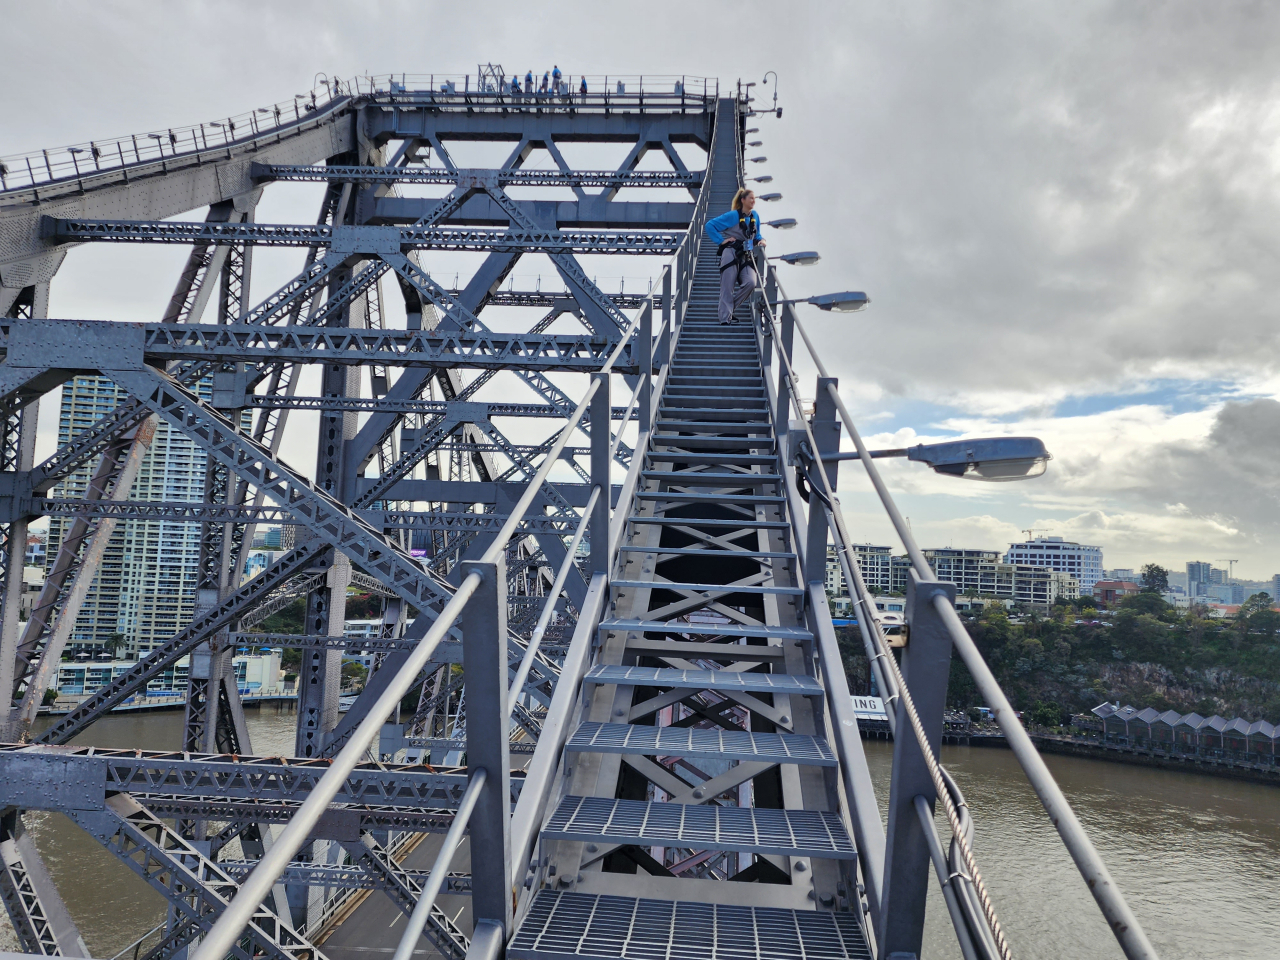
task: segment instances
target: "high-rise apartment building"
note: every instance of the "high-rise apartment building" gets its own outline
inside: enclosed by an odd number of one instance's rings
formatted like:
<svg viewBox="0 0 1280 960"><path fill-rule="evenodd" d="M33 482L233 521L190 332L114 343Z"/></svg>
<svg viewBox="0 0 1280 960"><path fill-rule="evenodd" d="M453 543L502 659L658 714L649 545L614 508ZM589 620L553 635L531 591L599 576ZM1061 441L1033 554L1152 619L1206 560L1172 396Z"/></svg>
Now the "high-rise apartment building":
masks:
<svg viewBox="0 0 1280 960"><path fill-rule="evenodd" d="M1103 565L1102 548L1068 541L1060 537L1039 537L1032 540L1011 544L1004 557L1004 563L1044 568L1068 574L1077 580L1081 592L1090 593L1094 583L1103 578Z"/></svg>
<svg viewBox="0 0 1280 960"><path fill-rule="evenodd" d="M124 656L137 657L166 642L189 622L192 616L200 548L200 524L182 522L127 520L117 526L76 623L70 645L74 649L108 641L117 633L125 635ZM191 441L161 421L129 495L130 500L175 501L202 501L206 455ZM128 395L104 377L78 376L63 386L58 435L60 445L113 410ZM96 460L64 480L52 494L57 497L82 498L96 464ZM71 518L50 518L47 557L52 564Z"/></svg>
<svg viewBox="0 0 1280 960"><path fill-rule="evenodd" d="M1208 586L1214 582L1212 575L1213 569L1210 563L1204 562L1187 562L1186 571L1188 583L1187 592L1190 597L1200 597L1206 595Z"/></svg>

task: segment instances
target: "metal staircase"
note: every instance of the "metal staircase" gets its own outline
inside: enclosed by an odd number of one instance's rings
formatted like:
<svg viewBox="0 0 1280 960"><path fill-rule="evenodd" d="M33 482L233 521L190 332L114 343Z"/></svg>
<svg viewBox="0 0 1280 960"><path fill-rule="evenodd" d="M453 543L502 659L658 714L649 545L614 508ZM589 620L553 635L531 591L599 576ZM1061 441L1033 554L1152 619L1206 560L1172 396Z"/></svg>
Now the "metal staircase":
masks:
<svg viewBox="0 0 1280 960"><path fill-rule="evenodd" d="M599 624L598 647L583 682L584 718L565 746L563 795L542 830L543 883L507 951L511 958L648 956L844 958L870 956L856 907L855 849L839 810L835 754L824 736L823 685L814 675L813 638L803 619L798 557L792 545L779 452L755 323L745 308L730 327L715 318L720 276L715 246L701 244L687 312L643 454L645 459L611 581L611 607ZM739 183L733 125L718 123L709 185L711 210L726 210Z"/></svg>

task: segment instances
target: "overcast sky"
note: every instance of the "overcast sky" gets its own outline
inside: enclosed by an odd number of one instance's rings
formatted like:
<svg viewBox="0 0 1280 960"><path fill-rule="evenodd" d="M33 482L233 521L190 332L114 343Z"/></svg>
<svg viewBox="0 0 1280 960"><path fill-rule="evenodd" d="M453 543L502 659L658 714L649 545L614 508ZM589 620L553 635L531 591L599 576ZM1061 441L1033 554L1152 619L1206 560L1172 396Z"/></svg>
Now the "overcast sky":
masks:
<svg viewBox="0 0 1280 960"><path fill-rule="evenodd" d="M758 81L776 69L784 118L760 122L767 171L785 198L766 212L799 219L799 229L773 237L773 249L818 249L823 262L785 274L789 295L865 288L874 304L853 318L805 315L872 445L898 445L963 435L1033 434L1044 438L1055 458L1046 477L1010 486L957 482L904 463L886 471L922 545L1002 549L1024 529L1103 545L1108 567L1238 559L1237 575L1260 579L1279 572L1280 374L1275 324L1280 243L1280 79L1280 8L1273 4L1111 3L525 3L92 4L0 0L6 55L0 62L0 155L213 119L290 97L310 87L314 74L473 72L478 61L541 72L555 63L570 73L683 74ZM52 315L124 319L167 300L179 254L81 248L71 253L52 290ZM845 468L841 494L856 539L898 545L860 476Z"/></svg>

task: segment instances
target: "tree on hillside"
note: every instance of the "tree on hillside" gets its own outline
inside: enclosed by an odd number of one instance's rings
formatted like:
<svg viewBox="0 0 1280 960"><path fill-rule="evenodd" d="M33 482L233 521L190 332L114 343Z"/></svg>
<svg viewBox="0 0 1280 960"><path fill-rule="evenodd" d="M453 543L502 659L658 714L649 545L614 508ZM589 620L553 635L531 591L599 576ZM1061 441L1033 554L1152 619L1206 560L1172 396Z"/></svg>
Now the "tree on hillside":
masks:
<svg viewBox="0 0 1280 960"><path fill-rule="evenodd" d="M1168 576L1168 570L1156 564L1145 564L1142 569L1141 574L1143 582L1142 592L1161 594L1168 592L1169 587Z"/></svg>
<svg viewBox="0 0 1280 960"><path fill-rule="evenodd" d="M1273 609L1273 600L1268 594L1259 592L1252 595L1242 604L1237 614L1237 624L1243 633L1257 632L1273 636L1280 628L1280 613Z"/></svg>

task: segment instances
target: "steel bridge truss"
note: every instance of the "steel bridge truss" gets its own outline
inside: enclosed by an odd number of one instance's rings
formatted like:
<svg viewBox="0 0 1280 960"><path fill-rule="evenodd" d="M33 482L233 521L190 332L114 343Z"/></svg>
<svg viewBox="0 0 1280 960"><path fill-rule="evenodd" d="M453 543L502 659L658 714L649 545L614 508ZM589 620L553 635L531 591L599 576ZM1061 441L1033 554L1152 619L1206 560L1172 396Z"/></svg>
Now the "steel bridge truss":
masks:
<svg viewBox="0 0 1280 960"><path fill-rule="evenodd" d="M965 960L1012 956L973 856L968 808L937 760L948 667L953 647L1003 716L1011 742L1129 957L1155 956L953 613L954 589L917 562L908 598L909 644L897 661L871 616L859 618L861 639L891 705L896 740L887 832L880 818L822 585L831 538L860 605L869 603L838 505L835 461L843 427L880 483L833 381L823 371L809 412L791 362L798 321L770 266L757 260L764 287L727 328L716 322L720 256L703 231L741 185L751 99L680 78L598 90L508 88L491 64L476 83L451 77L413 90L403 76L328 84L325 95L217 127L170 132L171 154L92 150L93 171L52 163L0 188L0 679L13 701L0 742L0 897L28 954L86 956L88 952L22 825L22 810L60 810L168 900L170 912L145 958L313 960L336 922L360 925L362 890L389 898L405 917L397 960L421 945L446 958L705 957L901 958L920 955L929 870L935 870ZM202 525L192 621L130 668L44 727L32 724L118 525L158 521ZM124 323L49 318L49 282L78 244L176 243L190 250L163 317ZM230 660L239 646L291 646L301 653L293 757L255 756ZM183 740L173 752L67 745L185 658L189 665ZM101 376L124 399L36 463L35 412L51 389ZM204 459L200 501L134 499L130 491L159 429L192 440ZM19 619L26 531L38 517L63 517L66 530L30 619ZM606 295L580 256L661 256L660 274L643 293ZM262 224L255 215L262 191L298 181L323 185L314 224ZM253 291L253 253L259 246L302 248L300 272L264 297ZM294 409L319 417L314 470L288 464L281 451ZM290 532L281 555L256 577L243 576L257 526L270 522ZM424 250L483 254L473 276L444 285L422 265ZM376 635L344 637L347 598L356 589L382 604ZM529 253L548 256L564 290L516 289L512 270ZM615 169L573 170L560 143L618 144ZM338 712L342 658L369 655L375 666L348 712ZM513 147L492 169L456 165L450 144L505 141ZM539 311L520 331L493 330L483 319L489 307ZM304 607L303 633L267 633L266 618L295 604ZM470 919L458 923L435 902L439 893L467 895ZM430 871L404 861L426 834L439 851ZM388 325L388 289L404 300L405 327ZM953 831L945 852L931 813L941 803ZM706 153L703 169L688 169L677 144ZM319 371L319 395L297 393L306 369ZM499 396L504 384L524 383L533 396ZM452 868L465 837L471 869ZM541 150L551 168L526 165Z"/></svg>

